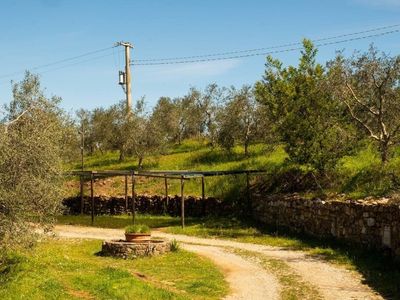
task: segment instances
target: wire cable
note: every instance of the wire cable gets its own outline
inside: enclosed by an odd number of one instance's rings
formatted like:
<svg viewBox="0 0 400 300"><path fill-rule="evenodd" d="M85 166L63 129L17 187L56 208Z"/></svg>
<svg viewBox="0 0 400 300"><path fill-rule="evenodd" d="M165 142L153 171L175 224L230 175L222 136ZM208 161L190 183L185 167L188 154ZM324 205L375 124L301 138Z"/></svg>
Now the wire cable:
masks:
<svg viewBox="0 0 400 300"><path fill-rule="evenodd" d="M49 63L37 66L29 69L30 70L36 70L48 67L54 65L78 59L84 57L88 56L102 52L109 50L117 46L111 46L113 47L109 47L96 50L84 53L83 54L72 57L67 58ZM23 71L19 71L7 74L0 76L0 79L14 76L25 72L25 70Z"/></svg>
<svg viewBox="0 0 400 300"><path fill-rule="evenodd" d="M95 57L85 60L72 63L55 68L40 72L39 74L42 74L57 70L81 64L89 62L100 59L106 57L114 55L114 53L109 53L107 54ZM119 52L123 51L124 50L120 50Z"/></svg>
<svg viewBox="0 0 400 300"><path fill-rule="evenodd" d="M295 51L303 49L303 47L295 47L286 49L276 50L265 52L253 53L238 55L234 55L222 57L207 58L201 59L183 59L185 58L178 59L177 57L176 61L162 61L136 62L135 60L131 61L131 65L138 66L153 66L158 65L181 64L217 61L224 60L228 60L241 58L245 58L257 56L264 56L269 54L273 54L286 52ZM359 40L375 37L387 35L400 32L400 28L395 30L387 31L369 35L365 36L357 37L336 41L322 43L316 44L316 47L329 46L327 45L339 44ZM286 44L289 45L300 45L303 43L299 42L299 43Z"/></svg>

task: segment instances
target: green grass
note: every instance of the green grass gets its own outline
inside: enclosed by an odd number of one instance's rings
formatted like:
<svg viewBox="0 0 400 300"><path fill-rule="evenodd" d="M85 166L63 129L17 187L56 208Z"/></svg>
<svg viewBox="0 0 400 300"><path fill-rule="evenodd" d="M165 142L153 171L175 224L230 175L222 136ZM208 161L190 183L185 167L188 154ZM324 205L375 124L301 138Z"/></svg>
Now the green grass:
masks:
<svg viewBox="0 0 400 300"><path fill-rule="evenodd" d="M197 170L201 171L259 169L264 169L270 171L268 177L274 176L280 168L289 167L294 164L287 160L288 156L282 145L272 147L265 144L254 144L249 147L250 156L246 157L242 146L236 145L230 153L219 147L211 149L205 140L189 139L184 141L179 145L170 145L165 153L144 158L143 170ZM400 188L394 185L389 174L395 174L400 179L400 147L394 148L391 158L382 170L379 153L375 145L367 139L360 148L339 160L334 171L330 174L332 186L323 188L327 194L346 193L352 198L387 195ZM229 199L237 197L246 185L245 176L235 176L214 177L206 179L206 195ZM129 157L123 162L119 162L119 153L115 151L102 154L98 153L85 157L85 169L90 170L116 170L137 169L137 158ZM140 178L136 187L139 194L164 194L164 179L149 179ZM96 185L95 193L117 196L123 196L124 185L123 177L114 177L101 189ZM185 183L185 193L193 195L201 196L201 179L193 179ZM180 194L180 183L176 180L169 180L169 194ZM73 188L67 188L68 196L76 196L79 192L79 187L77 183ZM79 161L66 165L66 169L80 169ZM310 166L298 165L300 169L310 170Z"/></svg>
<svg viewBox="0 0 400 300"><path fill-rule="evenodd" d="M207 147L204 142L195 140L184 140L181 145L172 145L165 154L147 157L144 162L143 168L146 170L150 169L159 170L184 170L188 169L195 170L235 170L245 168L260 168L269 164L280 164L287 156L282 147L278 147L271 151L266 149L265 145L260 144L250 145L249 150L250 154L248 158L244 154L243 146L235 146L230 153L218 147L213 149ZM85 156L85 169L111 170L137 169L137 162L135 158L129 157L123 162L119 162L119 156L118 152L109 152L102 154L98 153L89 156ZM80 169L80 163L78 162L66 166L67 169Z"/></svg>
<svg viewBox="0 0 400 300"><path fill-rule="evenodd" d="M266 146L261 144L252 145L249 149L250 153L249 157L245 157L243 147L239 146L234 147L230 154L219 148L211 149L206 146L205 142L193 140L186 140L180 145L175 145L170 148L165 155L151 156L145 159L143 167L144 170L196 170L201 171L259 169L268 169L282 164L287 156L283 148L279 146L272 150L267 150ZM107 152L102 155L99 153L85 157L85 168L88 170L116 170L137 169L137 160L134 158L128 158L123 162L118 161L119 156L117 152ZM206 178L206 196L222 197L232 190L245 187L245 176L228 176L224 177ZM164 194L164 180L155 178L151 179L147 179L139 178L138 184L136 185L137 193ZM107 182L107 186L100 188L107 194L117 196L122 196L124 191L124 177L114 177ZM201 179L193 179L185 183L185 193L193 195L201 196ZM180 182L176 180L169 180L169 194L180 194ZM73 196L79 194L79 187L76 183L74 187L67 190L68 196ZM80 169L79 163L67 165L66 169ZM95 193L99 191L99 187L95 185ZM77 177L73 180L77 183Z"/></svg>
<svg viewBox="0 0 400 300"><path fill-rule="evenodd" d="M244 222L234 218L205 218L203 219L193 220L187 223L184 229L179 226L172 226L165 229L166 232L177 234L183 234L207 238L220 238L233 240L241 242L289 248L296 250L308 249L308 245L298 238L282 235L259 228L257 225L251 222Z"/></svg>
<svg viewBox="0 0 400 300"><path fill-rule="evenodd" d="M127 260L98 256L101 246L101 241L73 240L62 240L50 239L39 243L38 247L31 253L14 258L8 269L0 273L0 299L162 299L219 299L227 293L227 285L221 272L215 268L213 264L207 260L185 251L180 251L150 258L142 258L134 260Z"/></svg>
<svg viewBox="0 0 400 300"><path fill-rule="evenodd" d="M147 225L151 228L155 228L173 226L178 226L180 223L180 219L176 217L166 216L160 216L148 215L136 214L136 218L135 220L137 224ZM95 217L93 227L110 228L118 228L122 229L127 226L132 225L132 216L128 215L121 215L111 216L104 215ZM91 226L91 216L85 215L62 215L57 218L57 224L71 225ZM186 221L189 224L194 221L193 218L187 218Z"/></svg>

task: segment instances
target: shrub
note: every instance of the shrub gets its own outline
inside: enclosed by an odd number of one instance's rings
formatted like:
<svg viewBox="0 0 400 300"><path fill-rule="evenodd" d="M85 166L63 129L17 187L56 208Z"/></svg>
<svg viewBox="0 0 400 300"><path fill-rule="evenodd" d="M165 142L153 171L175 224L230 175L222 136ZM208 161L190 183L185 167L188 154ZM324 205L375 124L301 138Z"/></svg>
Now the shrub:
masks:
<svg viewBox="0 0 400 300"><path fill-rule="evenodd" d="M125 228L125 232L126 234L133 233L150 233L150 228L146 225L130 225Z"/></svg>
<svg viewBox="0 0 400 300"><path fill-rule="evenodd" d="M176 239L173 239L170 244L170 251L172 252L176 252L180 250L180 245Z"/></svg>

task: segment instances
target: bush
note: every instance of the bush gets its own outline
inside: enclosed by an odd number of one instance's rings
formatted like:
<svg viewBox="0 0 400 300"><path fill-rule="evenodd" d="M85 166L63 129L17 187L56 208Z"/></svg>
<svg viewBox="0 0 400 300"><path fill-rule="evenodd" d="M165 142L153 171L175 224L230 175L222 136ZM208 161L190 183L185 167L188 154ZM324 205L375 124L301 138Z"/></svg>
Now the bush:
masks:
<svg viewBox="0 0 400 300"><path fill-rule="evenodd" d="M178 252L180 249L180 245L176 239L173 239L170 244L170 251L173 252Z"/></svg>
<svg viewBox="0 0 400 300"><path fill-rule="evenodd" d="M150 233L150 228L146 225L130 225L125 228L125 232L126 234L133 233Z"/></svg>

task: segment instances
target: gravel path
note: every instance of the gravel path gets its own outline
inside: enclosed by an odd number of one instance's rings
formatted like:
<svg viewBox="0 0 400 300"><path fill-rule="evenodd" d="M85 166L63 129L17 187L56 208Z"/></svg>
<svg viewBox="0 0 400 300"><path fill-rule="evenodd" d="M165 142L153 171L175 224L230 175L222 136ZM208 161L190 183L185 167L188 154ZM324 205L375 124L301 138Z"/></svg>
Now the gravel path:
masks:
<svg viewBox="0 0 400 300"><path fill-rule="evenodd" d="M282 248L217 239L210 239L181 235L169 234L153 230L152 235L163 238L174 239L182 243L185 249L201 254L211 259L225 272L226 278L232 289L232 294L226 299L278 299L280 287L276 279L255 263L247 260L239 256L225 251L224 247L247 250L260 253L270 258L280 259L286 263L300 276L307 282L317 288L324 299L384 299L362 283L362 278L360 274L345 269L318 259L308 257L304 252L287 250ZM55 231L60 237L77 238L110 239L124 238L123 231L118 229L108 229L65 225L55 226Z"/></svg>

